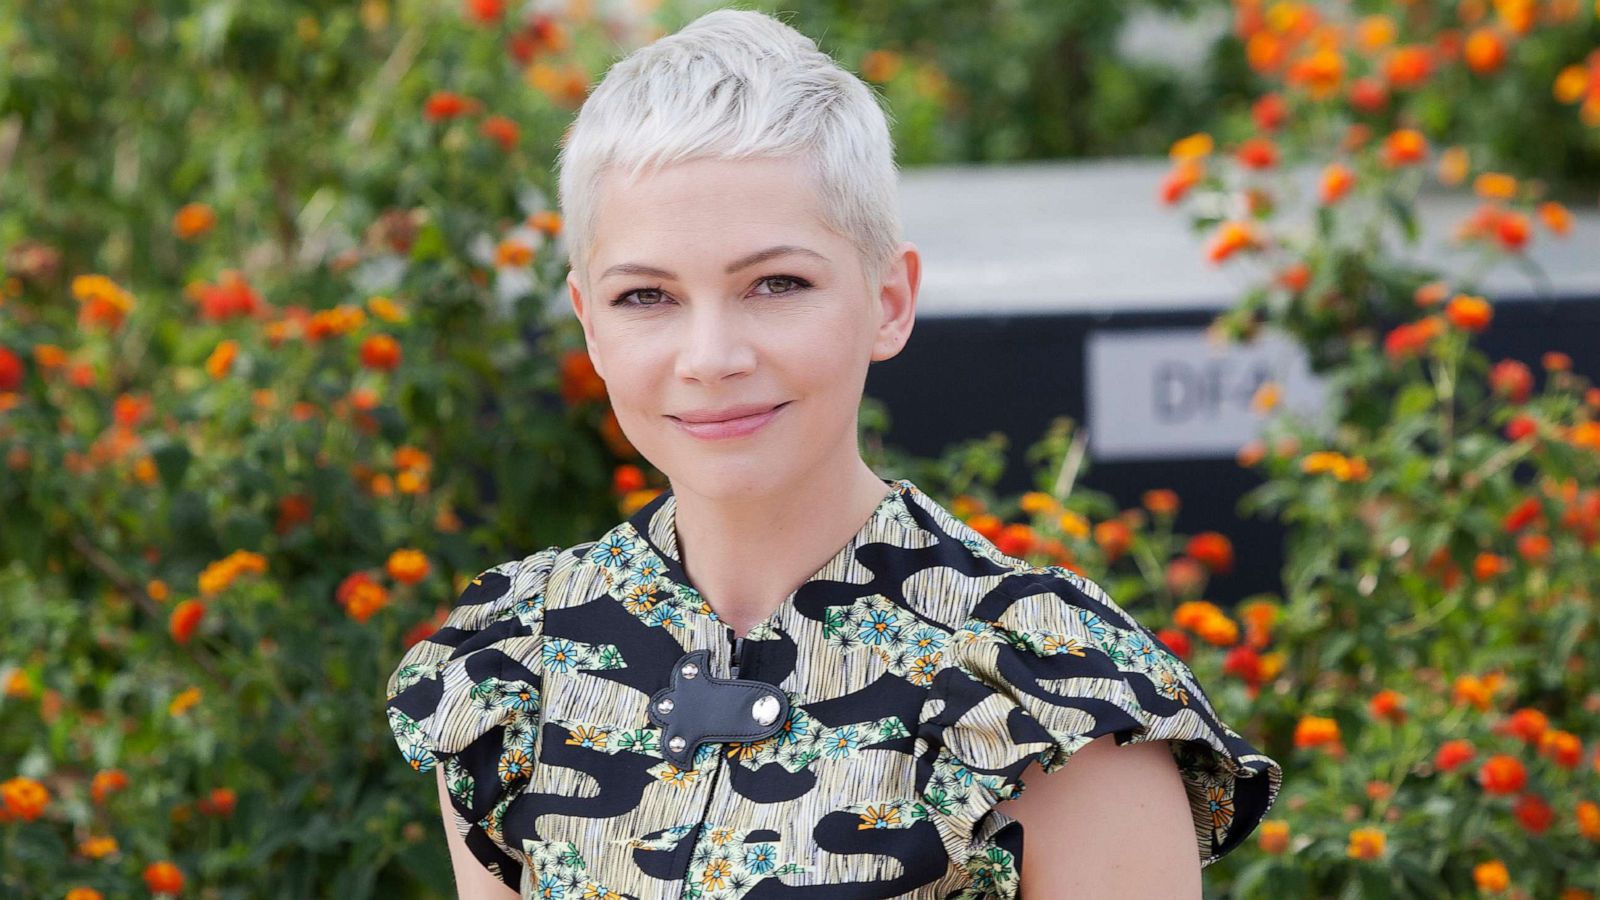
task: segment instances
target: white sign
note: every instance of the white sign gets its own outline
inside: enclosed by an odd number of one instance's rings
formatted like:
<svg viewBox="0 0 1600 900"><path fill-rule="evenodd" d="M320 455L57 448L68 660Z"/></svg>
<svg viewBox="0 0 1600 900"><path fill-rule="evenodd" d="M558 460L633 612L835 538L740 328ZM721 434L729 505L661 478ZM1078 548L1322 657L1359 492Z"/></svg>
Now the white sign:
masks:
<svg viewBox="0 0 1600 900"><path fill-rule="evenodd" d="M1264 329L1253 343L1227 346L1213 345L1202 328L1186 329L1092 331L1086 341L1086 421L1091 459L1110 461L1145 459L1230 457L1259 434L1267 417L1287 412L1304 417L1316 416L1324 407L1325 385L1310 373L1305 351L1294 341ZM1281 391L1279 405L1265 416L1252 409L1252 398L1266 382L1275 383Z"/></svg>

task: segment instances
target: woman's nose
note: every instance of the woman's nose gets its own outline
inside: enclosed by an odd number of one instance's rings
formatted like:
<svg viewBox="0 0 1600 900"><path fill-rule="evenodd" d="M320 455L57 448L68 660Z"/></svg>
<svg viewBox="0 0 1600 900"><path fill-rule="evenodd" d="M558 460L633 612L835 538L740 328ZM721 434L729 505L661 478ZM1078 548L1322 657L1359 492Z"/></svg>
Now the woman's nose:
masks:
<svg viewBox="0 0 1600 900"><path fill-rule="evenodd" d="M756 353L746 326L736 311L717 304L703 303L693 307L686 319L685 329L678 337L682 342L677 358L677 374L680 378L711 382L733 375L749 372L755 363Z"/></svg>

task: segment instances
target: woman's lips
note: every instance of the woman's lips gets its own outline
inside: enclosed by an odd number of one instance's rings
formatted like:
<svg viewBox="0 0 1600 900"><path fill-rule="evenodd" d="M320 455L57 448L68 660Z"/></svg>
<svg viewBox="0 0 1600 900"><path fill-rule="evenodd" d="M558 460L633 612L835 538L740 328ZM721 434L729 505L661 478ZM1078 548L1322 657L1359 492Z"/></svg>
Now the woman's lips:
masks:
<svg viewBox="0 0 1600 900"><path fill-rule="evenodd" d="M692 423L669 416L676 425L694 437L712 440L740 437L751 434L762 428L788 406L788 401L762 413L714 422Z"/></svg>

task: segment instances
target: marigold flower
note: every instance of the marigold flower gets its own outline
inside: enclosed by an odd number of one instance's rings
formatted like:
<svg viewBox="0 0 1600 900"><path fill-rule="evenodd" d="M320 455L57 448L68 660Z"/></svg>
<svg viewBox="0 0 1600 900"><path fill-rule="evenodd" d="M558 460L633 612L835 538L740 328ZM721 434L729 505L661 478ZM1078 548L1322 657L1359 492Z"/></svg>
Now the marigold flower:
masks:
<svg viewBox="0 0 1600 900"><path fill-rule="evenodd" d="M1349 857L1357 859L1378 859L1384 855L1386 844L1386 835L1383 831L1373 828L1357 828L1350 832L1347 853Z"/></svg>
<svg viewBox="0 0 1600 900"><path fill-rule="evenodd" d="M237 798L234 789L227 787L219 787L214 789L195 803L199 812L210 816L226 817L232 815L236 807Z"/></svg>
<svg viewBox="0 0 1600 900"><path fill-rule="evenodd" d="M1428 147L1426 139L1419 131L1412 129L1399 129L1392 132L1386 137L1382 153L1382 161L1391 168L1420 162L1425 158Z"/></svg>
<svg viewBox="0 0 1600 900"><path fill-rule="evenodd" d="M594 367L591 357L585 349L576 348L565 352L561 362L561 392L564 400L569 406L604 400L607 395L605 383Z"/></svg>
<svg viewBox="0 0 1600 900"><path fill-rule="evenodd" d="M1332 205L1348 194L1354 184L1354 174L1347 166L1336 162L1325 167L1322 173L1321 180L1320 200L1323 205Z"/></svg>
<svg viewBox="0 0 1600 900"><path fill-rule="evenodd" d="M1239 623L1220 613L1214 616L1207 616L1194 631L1202 640L1214 647L1230 647L1239 642Z"/></svg>
<svg viewBox="0 0 1600 900"><path fill-rule="evenodd" d="M1370 53L1381 49L1393 43L1397 35L1397 28L1392 18L1381 14L1373 14L1362 17L1356 24L1356 44L1363 51Z"/></svg>
<svg viewBox="0 0 1600 900"><path fill-rule="evenodd" d="M92 859L100 859L118 852L118 844L115 838L111 836L92 836L80 842L78 850L81 854Z"/></svg>
<svg viewBox="0 0 1600 900"><path fill-rule="evenodd" d="M1386 357L1394 361L1406 359L1417 355L1443 333L1443 321L1437 316L1429 316L1414 322L1401 324L1389 332L1384 341L1384 349Z"/></svg>
<svg viewBox="0 0 1600 900"><path fill-rule="evenodd" d="M1290 264L1277 274L1276 282L1289 290L1295 292L1304 291L1309 284L1311 277L1311 270L1305 263L1298 262Z"/></svg>
<svg viewBox="0 0 1600 900"><path fill-rule="evenodd" d="M94 804L102 804L111 793L125 789L130 782L126 773L119 769L109 769L96 772L91 781L91 796Z"/></svg>
<svg viewBox="0 0 1600 900"><path fill-rule="evenodd" d="M1452 146L1441 152L1437 166L1437 175L1441 183L1447 186L1456 186L1463 182L1470 168L1469 152L1462 146Z"/></svg>
<svg viewBox="0 0 1600 900"><path fill-rule="evenodd" d="M170 716L177 717L185 715L190 709L200 701L202 694L199 688L190 686L173 697L169 704L168 711Z"/></svg>
<svg viewBox="0 0 1600 900"><path fill-rule="evenodd" d="M1345 75L1345 61L1343 55L1331 48L1320 48L1296 60L1285 74L1285 83L1305 89L1313 100L1324 100L1336 94Z"/></svg>
<svg viewBox="0 0 1600 900"><path fill-rule="evenodd" d="M1032 527L1023 523L1011 523L1004 526L994 541L997 548L1005 555L1017 558L1025 557L1038 544Z"/></svg>
<svg viewBox="0 0 1600 900"><path fill-rule="evenodd" d="M1258 128L1267 132L1276 131L1286 121L1288 114L1288 106L1281 94L1270 92L1261 96L1252 104L1251 111L1252 117Z"/></svg>
<svg viewBox="0 0 1600 900"><path fill-rule="evenodd" d="M1505 430L1505 437L1511 441L1518 441L1529 436L1537 434L1537 422L1531 417L1524 414L1517 414L1508 421Z"/></svg>
<svg viewBox="0 0 1600 900"><path fill-rule="evenodd" d="M1581 765L1583 752L1582 740L1576 735L1567 731L1556 729L1550 729L1541 736L1539 740L1541 754L1550 759L1563 768L1575 769Z"/></svg>
<svg viewBox="0 0 1600 900"><path fill-rule="evenodd" d="M181 644L188 643L198 626L206 611L204 603L197 599L187 599L176 605L169 617L169 631L174 640Z"/></svg>
<svg viewBox="0 0 1600 900"><path fill-rule="evenodd" d="M1282 854L1287 850L1290 836L1290 827L1288 821L1275 819L1262 822L1258 835L1258 843L1263 852L1274 855Z"/></svg>
<svg viewBox="0 0 1600 900"><path fill-rule="evenodd" d="M1091 530L1088 520L1080 514L1070 510L1064 510L1058 518L1058 525L1064 533L1075 539L1082 540L1090 536Z"/></svg>
<svg viewBox="0 0 1600 900"><path fill-rule="evenodd" d="M1513 794L1522 790L1526 784L1527 778L1526 770L1521 761L1515 757L1505 754L1497 754L1488 758L1479 770L1478 779L1484 790L1491 794Z"/></svg>
<svg viewBox="0 0 1600 900"><path fill-rule="evenodd" d="M1187 634L1175 628L1163 628L1156 631L1156 636L1161 643L1171 650L1173 654L1185 661L1189 660L1193 648Z"/></svg>
<svg viewBox="0 0 1600 900"><path fill-rule="evenodd" d="M1234 562L1234 555L1231 543L1226 536L1214 531L1207 531L1195 535L1187 542L1186 553L1200 562L1214 573L1225 574L1232 572Z"/></svg>
<svg viewBox="0 0 1600 900"><path fill-rule="evenodd" d="M480 25L488 25L498 23L504 13L504 0L467 0L465 7L465 12L471 20Z"/></svg>
<svg viewBox="0 0 1600 900"><path fill-rule="evenodd" d="M1212 265L1221 264L1240 251L1260 248L1260 242L1249 222L1241 220L1229 220L1222 223L1207 250L1207 256Z"/></svg>
<svg viewBox="0 0 1600 900"><path fill-rule="evenodd" d="M1475 865L1473 871L1474 883L1480 891L1491 893L1503 891L1509 887L1509 874L1504 863L1499 860L1492 860Z"/></svg>
<svg viewBox="0 0 1600 900"><path fill-rule="evenodd" d="M1455 681L1453 691L1453 702L1457 705L1471 705L1485 712L1491 704L1493 690L1487 682L1469 674L1461 674Z"/></svg>
<svg viewBox="0 0 1600 900"><path fill-rule="evenodd" d="M1278 162L1278 152L1274 143L1269 139L1262 137L1252 137L1242 142L1235 152L1235 157L1240 163L1248 168L1260 170L1273 167Z"/></svg>
<svg viewBox="0 0 1600 900"><path fill-rule="evenodd" d="M1169 150L1169 158L1176 162L1200 159L1213 153L1214 145L1213 139L1209 134L1201 132L1179 139L1172 144Z"/></svg>
<svg viewBox="0 0 1600 900"><path fill-rule="evenodd" d="M65 896L65 900L103 900L103 895L97 890L93 888L84 886L79 886L69 889Z"/></svg>
<svg viewBox="0 0 1600 900"><path fill-rule="evenodd" d="M174 215L172 226L174 232L180 239L189 240L207 233L216 225L216 215L208 204L195 202L180 207Z"/></svg>
<svg viewBox="0 0 1600 900"><path fill-rule="evenodd" d="M554 236L560 233L563 219L559 213L548 210L534 212L527 218L527 225L549 236Z"/></svg>
<svg viewBox="0 0 1600 900"><path fill-rule="evenodd" d="M143 878L149 890L154 893L178 894L183 888L185 879L180 869L171 862L163 860L149 864L143 871Z"/></svg>
<svg viewBox="0 0 1600 900"><path fill-rule="evenodd" d="M1533 708L1525 707L1517 710L1503 722L1501 732L1518 738L1528 745L1537 745L1548 731L1549 723L1547 715L1541 711Z"/></svg>
<svg viewBox="0 0 1600 900"><path fill-rule="evenodd" d="M1509 200L1515 197L1518 187L1518 182L1516 178L1508 174L1496 172L1485 172L1479 174L1474 180L1473 189L1478 196L1490 199Z"/></svg>
<svg viewBox="0 0 1600 900"><path fill-rule="evenodd" d="M1572 224L1572 213L1562 204L1555 201L1547 201L1539 204L1537 208L1538 215L1547 229L1556 235L1565 235L1570 232Z"/></svg>
<svg viewBox="0 0 1600 900"><path fill-rule="evenodd" d="M430 569L429 561L425 553L412 547L393 550L386 562L386 570L391 578L398 582L406 584L417 584L426 577Z"/></svg>
<svg viewBox="0 0 1600 900"><path fill-rule="evenodd" d="M1352 81L1347 92L1350 104L1359 111L1369 113L1379 113L1389 103L1389 94L1387 86L1380 80L1374 77L1361 77Z"/></svg>
<svg viewBox="0 0 1600 900"><path fill-rule="evenodd" d="M378 371L394 371L399 365L402 358L402 349L398 341L389 334L371 334L363 340L359 353L361 363L366 368Z"/></svg>
<svg viewBox="0 0 1600 900"><path fill-rule="evenodd" d="M1480 581L1486 581L1509 569L1504 559L1496 554L1488 552L1480 552L1474 559L1474 577Z"/></svg>
<svg viewBox="0 0 1600 900"><path fill-rule="evenodd" d="M1239 645L1230 650L1224 659L1223 672L1239 678L1248 685L1257 687L1261 682L1261 659L1259 653L1253 648L1246 645Z"/></svg>
<svg viewBox="0 0 1600 900"><path fill-rule="evenodd" d="M1294 743L1297 748L1304 749L1339 743L1341 739L1340 729L1337 721L1328 717L1306 715L1301 717L1297 724L1294 734Z"/></svg>
<svg viewBox="0 0 1600 900"><path fill-rule="evenodd" d="M1577 804L1575 814L1581 836L1592 842L1600 842L1600 805L1592 801L1584 800Z"/></svg>
<svg viewBox="0 0 1600 900"><path fill-rule="evenodd" d="M0 784L0 801L7 816L31 822L36 820L42 816L51 799L50 791L41 783L31 778L16 776Z"/></svg>
<svg viewBox="0 0 1600 900"><path fill-rule="evenodd" d="M1494 29L1486 27L1473 29L1466 39L1463 50L1468 67L1477 74L1486 75L1497 71L1503 66L1508 54L1506 43Z"/></svg>
<svg viewBox="0 0 1600 900"><path fill-rule="evenodd" d="M1177 627L1187 629L1191 631L1197 631L1201 623L1211 617L1224 615L1219 607L1209 601L1199 600L1191 600L1180 603L1174 612L1173 622Z"/></svg>
<svg viewBox="0 0 1600 900"><path fill-rule="evenodd" d="M1542 565L1548 557L1552 549L1552 542L1548 536L1541 534L1529 534L1520 536L1517 541L1518 554L1531 565L1536 566Z"/></svg>
<svg viewBox="0 0 1600 900"><path fill-rule="evenodd" d="M1543 508L1540 499L1536 496L1530 496L1525 498L1502 518L1502 529L1507 533L1515 533L1543 519Z"/></svg>
<svg viewBox="0 0 1600 900"><path fill-rule="evenodd" d="M454 92L441 90L431 94L424 105L423 113L426 120L435 122L452 119L476 111L480 105L475 101Z"/></svg>
<svg viewBox="0 0 1600 900"><path fill-rule="evenodd" d="M1390 86L1397 88L1411 88L1419 86L1428 80L1432 73L1434 65L1432 48L1425 45L1414 44L1396 47L1386 58L1383 69L1385 77Z"/></svg>
<svg viewBox="0 0 1600 900"><path fill-rule="evenodd" d="M1203 179L1205 174L1204 164L1198 160L1187 159L1176 162L1161 184L1159 194L1162 203L1169 206L1177 203L1185 197L1193 187Z"/></svg>
<svg viewBox="0 0 1600 900"><path fill-rule="evenodd" d="M1114 562L1131 548L1133 538L1132 531L1126 522L1120 519L1111 519L1093 525L1093 537L1095 542L1107 556L1108 561Z"/></svg>
<svg viewBox="0 0 1600 900"><path fill-rule="evenodd" d="M1472 760L1476 753L1475 746L1467 739L1454 739L1446 742L1442 745L1435 755L1434 764L1438 770L1446 773L1453 772Z"/></svg>
<svg viewBox="0 0 1600 900"><path fill-rule="evenodd" d="M1525 402L1531 395L1534 384L1532 371L1520 361L1508 359L1499 362L1492 368L1489 377L1491 386L1495 393L1519 404Z"/></svg>
<svg viewBox="0 0 1600 900"><path fill-rule="evenodd" d="M1493 308L1483 297L1463 294L1458 294L1448 302L1445 312L1445 317L1454 326L1466 331L1479 332L1485 329L1493 318Z"/></svg>
<svg viewBox="0 0 1600 900"><path fill-rule="evenodd" d="M1404 698L1396 691L1392 689L1383 689L1374 695L1369 702L1369 711L1373 718L1402 724L1407 718L1407 713L1404 707Z"/></svg>
<svg viewBox="0 0 1600 900"><path fill-rule="evenodd" d="M1534 835L1540 835L1547 831L1554 822L1554 811L1542 797L1531 793L1521 795L1513 805L1513 813L1525 830Z"/></svg>

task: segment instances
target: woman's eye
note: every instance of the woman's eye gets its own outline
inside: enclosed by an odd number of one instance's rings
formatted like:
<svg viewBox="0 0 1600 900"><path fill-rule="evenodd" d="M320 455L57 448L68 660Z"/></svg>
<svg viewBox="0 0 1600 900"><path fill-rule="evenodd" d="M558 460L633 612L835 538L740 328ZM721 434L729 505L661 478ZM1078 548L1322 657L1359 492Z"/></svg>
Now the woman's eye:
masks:
<svg viewBox="0 0 1600 900"><path fill-rule="evenodd" d="M809 286L809 282L797 277L780 275L763 278L760 283L767 283L776 282L787 287L782 290L770 290L764 293L775 294L785 294L795 292Z"/></svg>
<svg viewBox="0 0 1600 900"><path fill-rule="evenodd" d="M643 288L625 292L614 299L612 305L654 306L660 304L660 288ZM635 301L630 302L629 298L638 295Z"/></svg>

